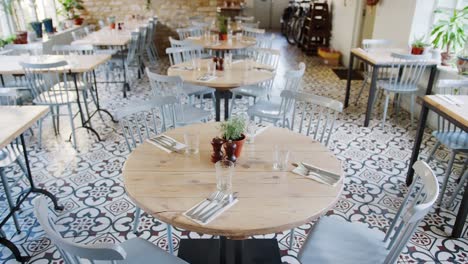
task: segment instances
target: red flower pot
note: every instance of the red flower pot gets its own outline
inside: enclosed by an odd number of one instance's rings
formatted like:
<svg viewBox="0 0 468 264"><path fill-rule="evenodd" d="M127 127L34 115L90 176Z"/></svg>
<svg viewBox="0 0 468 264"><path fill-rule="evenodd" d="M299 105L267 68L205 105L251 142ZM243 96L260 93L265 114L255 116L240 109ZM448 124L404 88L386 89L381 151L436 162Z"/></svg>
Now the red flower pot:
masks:
<svg viewBox="0 0 468 264"><path fill-rule="evenodd" d="M79 17L78 18L74 18L74 25L77 25L78 26L83 24L84 20L83 18Z"/></svg>
<svg viewBox="0 0 468 264"><path fill-rule="evenodd" d="M115 29L116 25L115 23L111 23L110 26L111 29Z"/></svg>
<svg viewBox="0 0 468 264"><path fill-rule="evenodd" d="M227 34L219 33L219 39L220 41L224 41L228 40L228 35Z"/></svg>
<svg viewBox="0 0 468 264"><path fill-rule="evenodd" d="M411 52L411 54L416 55L420 55L424 53L424 48L416 47L412 47Z"/></svg>
<svg viewBox="0 0 468 264"><path fill-rule="evenodd" d="M15 44L27 44L28 41L27 36L27 32L25 31L17 31L16 33L16 37L14 41L12 42Z"/></svg>
<svg viewBox="0 0 468 264"><path fill-rule="evenodd" d="M246 137L243 133L242 135L242 138L239 140L233 142L235 142L237 146L236 148L235 155L237 159L240 157L244 143L245 143Z"/></svg>

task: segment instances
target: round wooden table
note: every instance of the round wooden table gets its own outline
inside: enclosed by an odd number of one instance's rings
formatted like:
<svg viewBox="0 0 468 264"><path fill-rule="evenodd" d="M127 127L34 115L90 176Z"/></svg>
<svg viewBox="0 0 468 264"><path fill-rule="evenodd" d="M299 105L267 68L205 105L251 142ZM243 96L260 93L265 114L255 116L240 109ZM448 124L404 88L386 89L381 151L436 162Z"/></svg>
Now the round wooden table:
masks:
<svg viewBox="0 0 468 264"><path fill-rule="evenodd" d="M308 137L282 128L270 127L255 137L255 144L245 144L241 156L238 160L233 178L233 191L238 192L239 202L204 227L181 215L188 209L213 193L216 189L215 167L210 158L212 149L210 142L212 138L219 135L219 123L207 123L187 126L168 131L166 134L182 142L185 131L196 132L200 134L200 151L198 155L188 155L176 153L169 154L146 142L134 150L128 158L123 169L124 185L129 196L139 207L156 218L177 227L196 232L226 237L239 240L255 235L276 233L305 224L319 217L332 208L338 199L343 187L342 178L335 187L319 183L291 172L294 167L290 164L286 171L276 171L272 168L274 145L287 145L290 150L290 163L306 162L332 172L343 175L340 161L324 146ZM206 250L203 254L218 253L213 251L213 246L217 247L217 240L198 240L183 240L179 252L179 256L189 258L200 255L201 250ZM256 244L269 240L245 240L244 255L249 256L259 250ZM273 253L279 256L277 240L267 242L273 247ZM260 249L260 257L270 254ZM212 258L219 260L219 254ZM236 243L229 239L228 243ZM264 263L278 263L274 261Z"/></svg>
<svg viewBox="0 0 468 264"><path fill-rule="evenodd" d="M204 37L190 37L186 39L189 40L194 44L200 46L201 46L206 49L209 49L215 51L234 51L248 48L253 46L256 44L256 40L254 38L246 37L242 37L241 41L237 39L234 35L233 38L231 42L227 41L219 41L219 43L215 44L213 44L211 40Z"/></svg>
<svg viewBox="0 0 468 264"><path fill-rule="evenodd" d="M216 78L209 81L201 81L197 79L207 73L207 64L213 60L204 58L201 62L201 70L187 70L188 68L192 69L192 61L182 63L171 66L167 72L169 76L179 76L186 82L198 85L210 87L215 89L216 105L215 109L216 115L216 121L220 121L220 109L221 99L224 99L224 117L226 121L229 116L229 100L231 96L229 90L237 87L258 84L272 79L275 77L275 73L269 65L254 63L252 71L247 70L246 60L234 60L230 69L225 69L222 71L216 71Z"/></svg>

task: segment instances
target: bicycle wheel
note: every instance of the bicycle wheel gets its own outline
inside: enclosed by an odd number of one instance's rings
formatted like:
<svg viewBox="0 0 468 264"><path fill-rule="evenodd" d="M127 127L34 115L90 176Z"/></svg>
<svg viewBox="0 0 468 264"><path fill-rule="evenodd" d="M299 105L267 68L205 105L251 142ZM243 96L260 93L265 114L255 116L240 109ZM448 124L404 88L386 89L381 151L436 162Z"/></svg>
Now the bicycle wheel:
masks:
<svg viewBox="0 0 468 264"><path fill-rule="evenodd" d="M293 33L294 41L297 43L301 43L302 39L302 32L305 19L305 17L301 16L303 17L298 18L295 23L294 28L294 35Z"/></svg>
<svg viewBox="0 0 468 264"><path fill-rule="evenodd" d="M289 44L294 45L296 44L294 37L294 26L297 19L294 17L288 21L288 22L286 30L286 38Z"/></svg>

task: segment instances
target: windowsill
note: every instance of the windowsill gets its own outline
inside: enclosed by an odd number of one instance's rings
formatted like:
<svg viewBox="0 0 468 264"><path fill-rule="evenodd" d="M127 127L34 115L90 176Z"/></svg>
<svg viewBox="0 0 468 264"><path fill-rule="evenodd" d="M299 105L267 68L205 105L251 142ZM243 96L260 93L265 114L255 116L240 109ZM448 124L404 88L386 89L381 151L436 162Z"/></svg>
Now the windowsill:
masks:
<svg viewBox="0 0 468 264"><path fill-rule="evenodd" d="M468 78L468 75L462 75L458 73L458 71L457 67L453 66L446 66L438 65L437 68L439 72L439 79L443 79L456 78L458 79L463 78Z"/></svg>
<svg viewBox="0 0 468 264"><path fill-rule="evenodd" d="M31 43L45 43L50 41L59 36L63 34L66 34L77 29L81 28L83 26L76 26L74 25L73 27L65 29L65 30L60 31L53 33L55 34L47 35L47 33L44 33L42 39L38 39Z"/></svg>

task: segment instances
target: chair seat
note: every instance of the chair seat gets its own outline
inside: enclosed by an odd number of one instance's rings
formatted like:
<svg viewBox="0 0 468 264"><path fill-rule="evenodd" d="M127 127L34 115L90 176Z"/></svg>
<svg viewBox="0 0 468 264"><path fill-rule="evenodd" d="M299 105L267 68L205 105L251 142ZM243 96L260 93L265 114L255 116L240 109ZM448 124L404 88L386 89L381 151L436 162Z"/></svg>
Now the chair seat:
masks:
<svg viewBox="0 0 468 264"><path fill-rule="evenodd" d="M132 238L120 244L120 245L125 251L127 255L125 260L116 261L116 263L124 264L128 264L153 263L176 264L186 264L188 263L170 254L148 241L140 238ZM94 263L99 264L109 263L109 261L94 261Z"/></svg>
<svg viewBox="0 0 468 264"><path fill-rule="evenodd" d="M199 122L205 119L208 119L211 114L210 112L190 105L183 105L182 109L182 113L177 113L176 118L177 118L176 122L180 125L183 125L195 123Z"/></svg>
<svg viewBox="0 0 468 264"><path fill-rule="evenodd" d="M75 91L75 86L74 81L69 81L65 82L62 82L58 83L53 86L52 90L63 90L65 89ZM89 85L81 81L77 81L77 86L79 91L81 91L89 88Z"/></svg>
<svg viewBox="0 0 468 264"><path fill-rule="evenodd" d="M446 132L434 131L432 134L436 139L449 148L455 150L468 150L468 133L460 131L454 132L456 131Z"/></svg>
<svg viewBox="0 0 468 264"><path fill-rule="evenodd" d="M316 263L325 264L329 263L352 264L358 263L363 264L367 263L372 264L383 263L386 257L389 252L383 242L385 234L377 230L368 228L364 223L351 223L337 217L323 217L314 225L299 254L299 260L303 263Z"/></svg>
<svg viewBox="0 0 468 264"><path fill-rule="evenodd" d="M282 118L280 115L280 107L281 103L273 101L259 101L259 102L252 106L248 108L247 112L249 116L256 116L266 118L274 119L278 119Z"/></svg>
<svg viewBox="0 0 468 264"><path fill-rule="evenodd" d="M397 83L395 84L394 82L390 83L389 81L379 81L378 83L378 87L385 90L390 92L401 93L413 93L419 90L417 85L409 84L401 84Z"/></svg>
<svg viewBox="0 0 468 264"><path fill-rule="evenodd" d="M199 95L210 94L214 92L214 89L209 87L196 85L185 83L184 82L183 88L182 88L185 93L190 96L197 95Z"/></svg>
<svg viewBox="0 0 468 264"><path fill-rule="evenodd" d="M18 145L14 144L9 144L4 148L0 150L0 167L5 167L9 166L15 162L20 155L22 155L22 151L20 147Z"/></svg>
<svg viewBox="0 0 468 264"><path fill-rule="evenodd" d="M59 105L72 103L76 102L77 97L75 91L56 91L50 90L52 91L47 91L42 93L37 97L33 101L34 104L41 105Z"/></svg>
<svg viewBox="0 0 468 264"><path fill-rule="evenodd" d="M233 94L245 96L258 97L264 96L267 92L267 89L264 87L257 85L248 85L250 86L238 87L240 88L231 89L231 91Z"/></svg>

